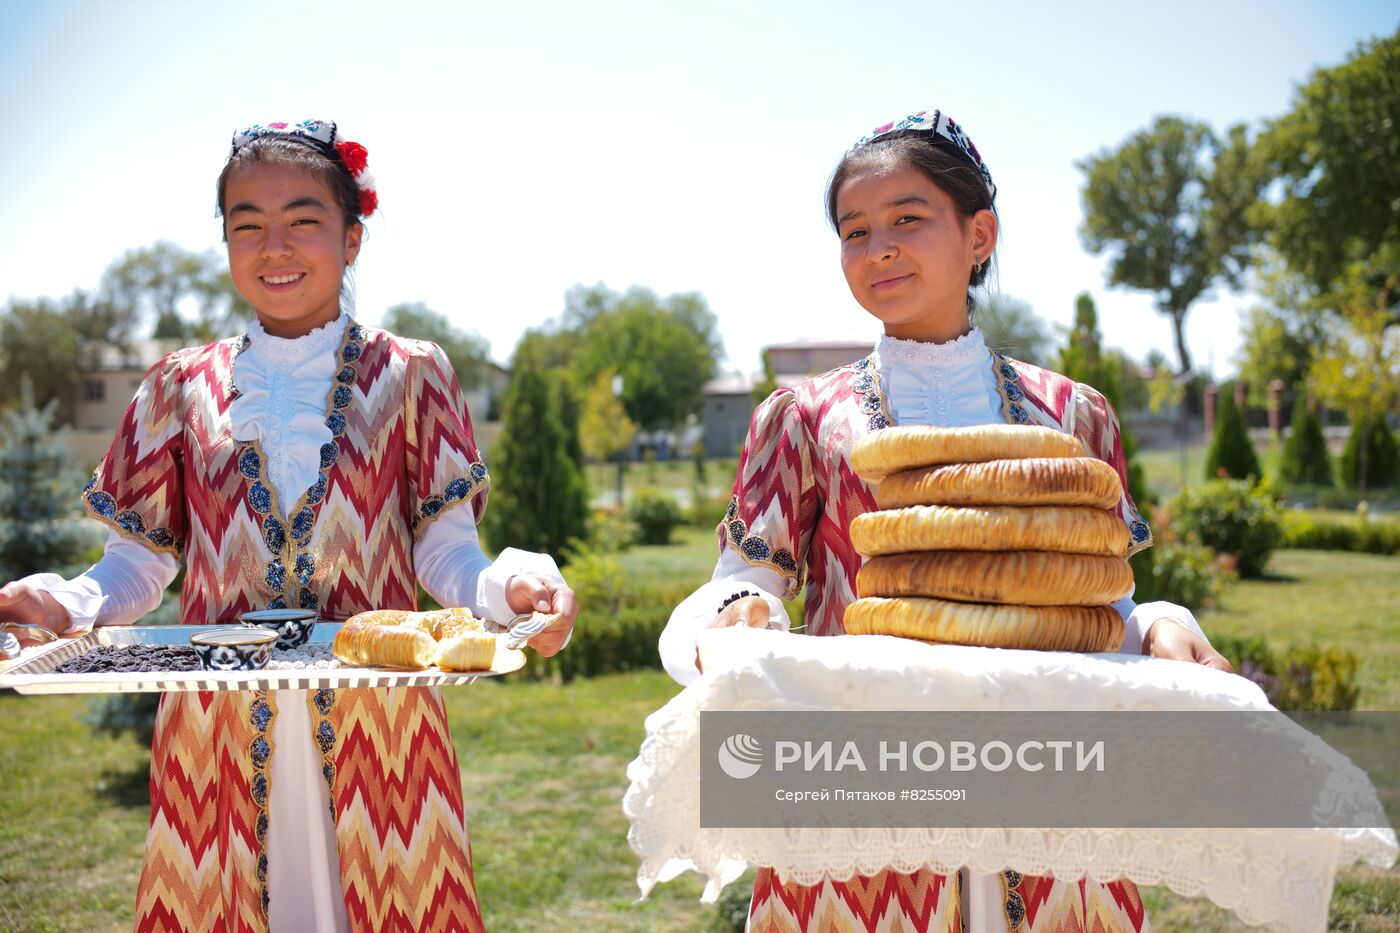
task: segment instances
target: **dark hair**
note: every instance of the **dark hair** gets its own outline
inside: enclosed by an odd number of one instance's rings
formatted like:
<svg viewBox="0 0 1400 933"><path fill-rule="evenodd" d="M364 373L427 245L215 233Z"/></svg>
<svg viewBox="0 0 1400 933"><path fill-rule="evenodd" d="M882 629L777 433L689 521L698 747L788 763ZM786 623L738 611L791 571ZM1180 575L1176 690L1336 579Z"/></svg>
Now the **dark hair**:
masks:
<svg viewBox="0 0 1400 933"><path fill-rule="evenodd" d="M218 178L216 216L224 217L227 180L232 170L238 166L254 164L294 165L309 172L331 191L342 213L346 228L361 222L359 188L349 171L339 159L327 155L310 145L287 137L263 136L244 145L230 156Z"/></svg>
<svg viewBox="0 0 1400 933"><path fill-rule="evenodd" d="M837 196L840 188L855 171L873 162L891 162L914 166L950 197L962 218L967 221L980 210L996 211L993 198L982 172L955 144L932 132L907 130L888 134L870 143L860 145L848 152L836 168L827 187L826 204L828 220L837 229ZM980 286L987 280L993 257L989 255L978 271L970 274L969 289ZM974 304L969 294L969 311Z"/></svg>

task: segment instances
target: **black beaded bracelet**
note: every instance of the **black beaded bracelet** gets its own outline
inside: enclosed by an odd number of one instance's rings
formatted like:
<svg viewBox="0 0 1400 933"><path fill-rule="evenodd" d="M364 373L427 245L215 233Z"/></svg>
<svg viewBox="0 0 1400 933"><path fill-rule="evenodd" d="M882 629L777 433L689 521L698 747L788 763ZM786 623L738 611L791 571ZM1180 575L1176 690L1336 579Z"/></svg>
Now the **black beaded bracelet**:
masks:
<svg viewBox="0 0 1400 933"><path fill-rule="evenodd" d="M717 612L717 615L722 612L732 604L740 599L747 597L754 597L760 594L746 590L742 590L724 599Z"/></svg>

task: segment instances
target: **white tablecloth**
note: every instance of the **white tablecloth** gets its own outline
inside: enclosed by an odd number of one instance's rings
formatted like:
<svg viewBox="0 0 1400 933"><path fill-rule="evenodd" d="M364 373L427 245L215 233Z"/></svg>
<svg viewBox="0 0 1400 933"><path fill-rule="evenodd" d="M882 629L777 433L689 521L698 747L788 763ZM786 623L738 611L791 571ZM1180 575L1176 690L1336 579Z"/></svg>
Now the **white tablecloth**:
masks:
<svg viewBox="0 0 1400 933"><path fill-rule="evenodd" d="M1293 930L1323 930L1337 867L1361 860L1380 869L1392 866L1399 850L1393 829L857 829L700 829L699 713L703 710L1211 711L1271 709L1261 689L1243 678L1193 664L1113 654L1090 655L924 645L880 636L808 637L773 631L739 628L705 632L699 645L704 675L646 720L646 737L629 769L624 809L631 822L629 841L641 860L637 881L644 897L657 884L692 869L708 877L704 900L712 900L749 866L772 866L782 878L808 884L891 868L907 872L923 866L950 873L963 864L983 873L1011 868L1025 873L1110 880L1122 876L1143 885L1164 884L1183 896L1205 895L1246 922ZM1344 792L1377 807L1374 788L1350 763Z"/></svg>

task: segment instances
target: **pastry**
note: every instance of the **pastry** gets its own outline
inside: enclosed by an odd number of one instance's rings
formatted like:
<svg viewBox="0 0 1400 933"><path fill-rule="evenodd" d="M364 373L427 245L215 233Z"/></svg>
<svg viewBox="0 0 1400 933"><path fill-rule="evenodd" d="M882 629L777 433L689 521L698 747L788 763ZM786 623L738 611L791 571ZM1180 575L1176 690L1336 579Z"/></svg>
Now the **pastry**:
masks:
<svg viewBox="0 0 1400 933"><path fill-rule="evenodd" d="M1124 638L1123 620L1114 609L1106 606L1059 606L1043 607L986 605L917 597L893 598L866 597L854 601L845 611L844 624L846 633L896 635L934 642L977 646L1084 652L1118 651Z"/></svg>
<svg viewBox="0 0 1400 933"><path fill-rule="evenodd" d="M343 624L333 640L332 651L336 658L347 664L422 670L436 663L439 644L427 633L417 628L380 621L357 621L353 618Z"/></svg>
<svg viewBox="0 0 1400 933"><path fill-rule="evenodd" d="M872 557L858 571L857 588L860 595L882 597L922 596L976 603L1047 606L1105 606L1133 592L1133 573L1125 558L1035 551L988 552L984 551L929 551Z"/></svg>
<svg viewBox="0 0 1400 933"><path fill-rule="evenodd" d="M411 613L403 624L413 626L426 632L435 640L440 642L450 637L469 632L484 632L483 621L475 617L468 608L447 608L429 612Z"/></svg>
<svg viewBox="0 0 1400 933"><path fill-rule="evenodd" d="M494 660L497 646L497 636L483 631L465 631L441 641L439 648L438 665L442 671L482 671L490 669Z"/></svg>
<svg viewBox="0 0 1400 933"><path fill-rule="evenodd" d="M1084 506L1108 509L1117 505L1122 495L1122 485L1116 470L1106 462L1090 457L1037 457L954 464L907 470L889 475L877 485L876 501L880 509L892 509L918 505L1047 505Z"/></svg>
<svg viewBox="0 0 1400 933"><path fill-rule="evenodd" d="M1010 425L987 425L972 427L944 428L928 426L892 427L869 433L855 444L850 460L852 468L867 482L876 482L895 472L935 465L1037 457L1083 457L1085 452L1080 442L1071 435L1046 427Z"/></svg>
<svg viewBox="0 0 1400 933"><path fill-rule="evenodd" d="M1023 507L957 507L933 505L872 512L857 516L850 524L850 542L859 553L866 556L930 550L1037 550L1125 557L1130 539L1126 526L1110 512L1096 508L1051 506Z"/></svg>

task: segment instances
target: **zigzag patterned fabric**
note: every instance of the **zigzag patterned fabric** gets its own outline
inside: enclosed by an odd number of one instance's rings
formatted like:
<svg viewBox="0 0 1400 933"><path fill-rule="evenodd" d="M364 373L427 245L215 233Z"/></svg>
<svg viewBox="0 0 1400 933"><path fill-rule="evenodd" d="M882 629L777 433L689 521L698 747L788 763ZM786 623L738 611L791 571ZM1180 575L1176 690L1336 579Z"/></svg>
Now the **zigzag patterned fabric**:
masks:
<svg viewBox="0 0 1400 933"><path fill-rule="evenodd" d="M878 376L877 360L872 356L773 393L754 413L727 515L717 529L720 549L733 548L751 564L777 571L787 583L784 598L794 598L805 583L805 633L823 636L844 634L844 609L856 598L855 577L862 560L850 543L849 528L854 517L876 509L873 489L851 470L849 456L859 438L895 423ZM749 930L776 933L819 931L826 933L939 933L961 929L960 903L948 877L927 870L908 874L893 872L809 886L783 883L770 868L759 869L750 911ZM1076 435L1088 452L1115 467L1125 490L1117 512L1130 530L1133 553L1151 544L1151 533L1126 493L1126 466L1116 414L1098 391L1053 372L995 354L991 355L1006 423L1042 425ZM1007 931L1018 933L1142 933L1149 928L1136 887L1129 882L1087 883L1005 872L1004 911Z"/></svg>
<svg viewBox="0 0 1400 933"><path fill-rule="evenodd" d="M429 521L447 509L468 503L480 519L490 482L473 440L470 418L450 364L438 346L350 323L338 352L340 368L326 398L326 423L335 439L322 448L318 479L288 510L273 494L259 445L233 439L227 410L233 398L232 363L247 338L221 341L168 355L148 372L108 452L83 494L89 514L132 539L186 559L180 618L186 624L227 623L248 609L291 606L318 609L324 619L340 619L373 608L416 609L413 541ZM309 697L315 738L330 791L347 909L355 931L480 930L458 767L440 695L433 689L316 691ZM151 819L137 905L137 931L266 931L268 808L274 693L221 692L164 694L153 740Z"/></svg>

